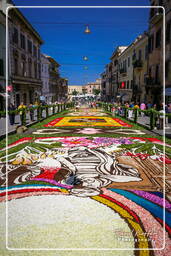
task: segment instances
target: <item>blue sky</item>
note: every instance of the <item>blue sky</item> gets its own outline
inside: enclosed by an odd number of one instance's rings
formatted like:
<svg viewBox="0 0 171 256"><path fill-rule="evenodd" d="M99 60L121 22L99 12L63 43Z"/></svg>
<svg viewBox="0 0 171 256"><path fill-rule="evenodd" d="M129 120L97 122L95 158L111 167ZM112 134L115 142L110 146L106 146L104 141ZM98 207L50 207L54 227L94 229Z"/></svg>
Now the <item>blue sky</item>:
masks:
<svg viewBox="0 0 171 256"><path fill-rule="evenodd" d="M81 85L96 80L104 70L106 64L109 63L112 53L117 46L122 45L128 45L140 34L147 30L148 26L148 19L149 9L139 8L120 9L104 8L100 9L84 8L74 9L69 8L65 9L53 8L40 9L29 8L27 9L20 9L33 26L40 34L44 42L41 49L43 53L51 56L61 65L60 70L61 76L68 78L70 85ZM86 0L88 1L74 0L14 0L15 5L20 6L62 6L119 6L149 6L149 0L126 0ZM89 24L91 30L91 34L84 34L85 24ZM87 61L82 58L85 56L89 57ZM88 66L88 70L84 68Z"/></svg>

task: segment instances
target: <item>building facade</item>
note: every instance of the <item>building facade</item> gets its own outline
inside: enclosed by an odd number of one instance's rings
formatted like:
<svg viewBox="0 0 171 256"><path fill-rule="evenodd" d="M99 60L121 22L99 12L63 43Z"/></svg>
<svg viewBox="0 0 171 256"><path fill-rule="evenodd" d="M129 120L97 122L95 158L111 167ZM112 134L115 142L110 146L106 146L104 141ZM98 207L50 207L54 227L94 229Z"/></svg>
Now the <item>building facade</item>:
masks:
<svg viewBox="0 0 171 256"><path fill-rule="evenodd" d="M149 24L148 51L148 73L146 81L146 93L148 96L148 100L150 103L159 105L163 100L163 90L164 86L163 81L163 9L161 8L152 8L150 9L149 20ZM166 1L168 5L168 1L152 0L154 1L149 1L151 2L151 6L162 6Z"/></svg>
<svg viewBox="0 0 171 256"><path fill-rule="evenodd" d="M5 102L7 98L6 91L6 34L5 21L5 17L4 13L0 10L0 110L4 110L5 108Z"/></svg>
<svg viewBox="0 0 171 256"><path fill-rule="evenodd" d="M118 57L118 95L120 102L124 103L125 102L129 102L132 100L133 92L133 66L132 61L134 50L134 42L126 48Z"/></svg>
<svg viewBox="0 0 171 256"><path fill-rule="evenodd" d="M59 101L59 86L60 88L59 79L60 81L59 68L60 66L56 60L50 56L46 55L45 56L49 62L49 96L50 100L49 103L53 103Z"/></svg>
<svg viewBox="0 0 171 256"><path fill-rule="evenodd" d="M50 83L49 79L50 81L49 70L50 62L46 56L47 55L41 54L41 72L42 88L42 93L41 93L44 98L45 102L48 104L50 104L52 101L52 94L50 92Z"/></svg>
<svg viewBox="0 0 171 256"><path fill-rule="evenodd" d="M111 80L112 86L112 97L114 102L117 102L118 100L118 96L119 96L118 92L119 82L118 76L119 72L118 59L120 55L127 47L128 46L118 46L113 53L110 59L111 59L112 65L112 82Z"/></svg>
<svg viewBox="0 0 171 256"><path fill-rule="evenodd" d="M69 85L68 88L68 99L69 101L72 100L73 97L76 96L84 94L84 88L83 90L84 86L80 85Z"/></svg>
<svg viewBox="0 0 171 256"><path fill-rule="evenodd" d="M61 76L58 83L59 85L58 100L60 102L65 102L67 100L68 96L68 79L64 78L61 78Z"/></svg>
<svg viewBox="0 0 171 256"><path fill-rule="evenodd" d="M93 95L98 93L98 91L100 95L101 91L101 78L97 78L95 82L90 82L83 86L83 93L90 94L92 94Z"/></svg>
<svg viewBox="0 0 171 256"><path fill-rule="evenodd" d="M132 91L133 96L132 97L133 101L137 103L148 102L148 96L146 90L146 81L148 74L148 35L145 31L145 33L139 36L134 42L133 58L132 62L133 68L133 93Z"/></svg>
<svg viewBox="0 0 171 256"><path fill-rule="evenodd" d="M22 14L18 9L14 8L9 10L9 59L10 57L9 67L10 81L12 88L10 100L14 103L16 107L22 102L26 105L39 101L41 93L42 86L41 77L40 51L40 47L43 42L40 36Z"/></svg>

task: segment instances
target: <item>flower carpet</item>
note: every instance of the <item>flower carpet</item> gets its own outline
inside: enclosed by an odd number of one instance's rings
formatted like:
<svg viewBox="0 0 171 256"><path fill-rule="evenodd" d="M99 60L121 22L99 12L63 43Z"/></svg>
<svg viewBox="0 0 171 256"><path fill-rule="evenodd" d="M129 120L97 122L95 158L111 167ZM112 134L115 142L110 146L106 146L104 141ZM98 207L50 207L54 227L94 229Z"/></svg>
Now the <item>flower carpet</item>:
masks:
<svg viewBox="0 0 171 256"><path fill-rule="evenodd" d="M123 129L119 127L115 130L111 128L112 134L116 131L117 137L111 137L110 128L106 136L98 136L104 132L106 128L92 128L88 124L86 128L66 129L67 135L58 136L62 129L54 128L40 128L27 136L22 136L11 143L7 147L1 147L0 158L0 220L1 224L0 231L0 255L8 256L23 255L43 255L54 255L90 255L105 256L109 255L148 256L169 256L171 248L171 208L170 195L171 151L171 146L168 142L163 153L163 143L159 138L151 137L143 131L129 127ZM9 250L5 249L5 231L7 227L7 242ZM74 136L68 136L68 132L75 132ZM79 118L83 119L81 111ZM61 116L59 121L64 121ZM94 117L100 119L105 117ZM166 178L164 182L163 173ZM7 214L5 220L5 211Z"/></svg>
<svg viewBox="0 0 171 256"><path fill-rule="evenodd" d="M130 125L125 122L124 122L118 118L104 117L96 117L92 116L84 117L86 116L81 116L79 117L66 117L54 119L54 120L43 126L46 126L44 127L57 126L63 126L61 127L68 126L108 126L131 127L131 125Z"/></svg>

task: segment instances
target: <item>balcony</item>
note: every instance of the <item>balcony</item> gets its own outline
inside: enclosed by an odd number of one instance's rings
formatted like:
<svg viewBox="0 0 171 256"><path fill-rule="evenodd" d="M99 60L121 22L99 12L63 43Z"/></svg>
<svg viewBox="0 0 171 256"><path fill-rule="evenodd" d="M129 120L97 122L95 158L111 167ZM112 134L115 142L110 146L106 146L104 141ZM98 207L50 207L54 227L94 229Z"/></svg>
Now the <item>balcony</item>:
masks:
<svg viewBox="0 0 171 256"><path fill-rule="evenodd" d="M161 86L161 82L156 80L155 78L149 77L147 79L146 77L145 83L146 87L152 87L155 88L153 87L160 88Z"/></svg>
<svg viewBox="0 0 171 256"><path fill-rule="evenodd" d="M136 85L134 85L133 89L134 93L139 94L143 93L142 92L142 88L141 90L140 86Z"/></svg>
<svg viewBox="0 0 171 256"><path fill-rule="evenodd" d="M160 9L155 8L157 9L152 9L154 10L152 14L151 15L150 19L150 23L153 25L159 21L161 18L162 20L163 15L163 11L160 7Z"/></svg>
<svg viewBox="0 0 171 256"><path fill-rule="evenodd" d="M31 85L33 84L40 85L41 87L42 83L42 82L40 78L24 77L25 76L16 75L12 75L11 77L12 83L16 84L29 85L27 84Z"/></svg>
<svg viewBox="0 0 171 256"><path fill-rule="evenodd" d="M119 71L121 75L126 76L127 74L127 70L123 68L119 70Z"/></svg>
<svg viewBox="0 0 171 256"><path fill-rule="evenodd" d="M143 62L140 60L136 60L133 64L134 69L138 69L139 70L143 68Z"/></svg>

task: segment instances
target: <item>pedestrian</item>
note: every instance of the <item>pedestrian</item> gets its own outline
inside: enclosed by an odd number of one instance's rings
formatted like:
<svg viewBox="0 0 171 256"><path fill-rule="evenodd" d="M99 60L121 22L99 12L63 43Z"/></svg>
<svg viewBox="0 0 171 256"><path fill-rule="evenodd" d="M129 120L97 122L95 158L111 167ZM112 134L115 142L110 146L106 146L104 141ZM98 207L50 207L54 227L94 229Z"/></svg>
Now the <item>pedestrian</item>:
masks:
<svg viewBox="0 0 171 256"><path fill-rule="evenodd" d="M25 113L26 107L23 103L22 101L18 108L21 122L21 126L22 125L26 122L25 117Z"/></svg>
<svg viewBox="0 0 171 256"><path fill-rule="evenodd" d="M147 109L153 108L152 107L152 105L149 101L147 104Z"/></svg>
<svg viewBox="0 0 171 256"><path fill-rule="evenodd" d="M112 116L115 116L115 113L116 109L114 105L112 108Z"/></svg>
<svg viewBox="0 0 171 256"><path fill-rule="evenodd" d="M132 101L131 104L130 103L129 108L132 108L128 110L128 118L132 119L131 118L133 117L133 113L134 103Z"/></svg>
<svg viewBox="0 0 171 256"><path fill-rule="evenodd" d="M9 113L8 111L9 115L10 125L14 125L15 123L15 111L14 113L15 109L15 106L11 103L10 102L8 109Z"/></svg>
<svg viewBox="0 0 171 256"><path fill-rule="evenodd" d="M33 122L34 120L34 108L32 102L29 106L30 117L30 121Z"/></svg>
<svg viewBox="0 0 171 256"><path fill-rule="evenodd" d="M140 106L141 111L142 109L141 116L144 117L144 112L142 111L146 110L146 104L145 103L141 103Z"/></svg>

